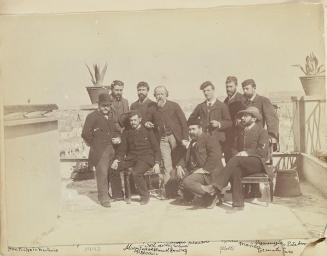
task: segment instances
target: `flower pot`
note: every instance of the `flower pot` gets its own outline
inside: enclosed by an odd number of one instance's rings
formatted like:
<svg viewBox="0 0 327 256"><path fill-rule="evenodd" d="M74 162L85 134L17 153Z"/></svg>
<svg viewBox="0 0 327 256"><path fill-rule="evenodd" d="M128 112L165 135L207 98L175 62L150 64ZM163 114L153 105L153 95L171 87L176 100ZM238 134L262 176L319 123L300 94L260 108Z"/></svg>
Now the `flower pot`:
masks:
<svg viewBox="0 0 327 256"><path fill-rule="evenodd" d="M90 86L86 87L88 93L92 104L96 104L98 101L99 94L106 93L110 94L110 86Z"/></svg>
<svg viewBox="0 0 327 256"><path fill-rule="evenodd" d="M325 97L326 93L325 76L303 76L299 78L302 84L305 94L309 96L318 95Z"/></svg>

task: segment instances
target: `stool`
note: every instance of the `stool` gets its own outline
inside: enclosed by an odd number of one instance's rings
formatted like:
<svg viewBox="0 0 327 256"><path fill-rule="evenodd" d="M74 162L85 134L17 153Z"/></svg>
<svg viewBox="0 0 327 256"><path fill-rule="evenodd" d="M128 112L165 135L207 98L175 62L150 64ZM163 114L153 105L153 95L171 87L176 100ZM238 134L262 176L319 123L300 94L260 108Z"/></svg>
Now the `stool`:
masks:
<svg viewBox="0 0 327 256"><path fill-rule="evenodd" d="M272 181L266 173L256 173L242 178L241 182L243 183L241 184L258 184L263 183L264 186L262 198L266 201L266 206L270 205L268 204L273 201L273 185Z"/></svg>
<svg viewBox="0 0 327 256"><path fill-rule="evenodd" d="M125 202L129 204L131 203L131 191L130 180L130 176L132 173L132 168L129 168L125 170L120 172L120 175L122 183L122 188ZM152 187L151 181L151 177L155 175L158 175L159 179L159 190L162 189L163 185L163 180L160 174L155 173L151 167L149 170L144 173L144 174L149 191L150 194L154 192L155 192L156 189ZM126 180L126 184L125 182Z"/></svg>

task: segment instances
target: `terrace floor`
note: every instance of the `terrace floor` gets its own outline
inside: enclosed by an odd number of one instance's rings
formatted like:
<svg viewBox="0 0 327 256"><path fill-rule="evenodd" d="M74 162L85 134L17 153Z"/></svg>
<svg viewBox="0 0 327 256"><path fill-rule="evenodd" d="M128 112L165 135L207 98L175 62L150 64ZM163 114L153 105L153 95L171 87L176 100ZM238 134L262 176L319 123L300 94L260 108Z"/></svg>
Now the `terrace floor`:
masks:
<svg viewBox="0 0 327 256"><path fill-rule="evenodd" d="M150 204L141 207L138 202L134 201L129 205L122 201L113 202L111 208L104 208L98 204L95 180L89 180L77 182L72 182L69 177L71 172L69 164L65 163L62 167L62 210L56 226L47 234L34 241L35 245L45 246L80 244L100 244L130 242L157 241L206 240L213 241L234 239L270 239L311 238L319 236L327 223L327 199L320 194L316 189L306 182L301 183L302 196L290 198L282 198L274 197L274 202L268 206L256 199L246 202L244 211L233 211L231 207L231 199L229 194L226 195L224 205L211 209L195 209L191 207L171 205L171 200L162 201L151 197Z"/></svg>

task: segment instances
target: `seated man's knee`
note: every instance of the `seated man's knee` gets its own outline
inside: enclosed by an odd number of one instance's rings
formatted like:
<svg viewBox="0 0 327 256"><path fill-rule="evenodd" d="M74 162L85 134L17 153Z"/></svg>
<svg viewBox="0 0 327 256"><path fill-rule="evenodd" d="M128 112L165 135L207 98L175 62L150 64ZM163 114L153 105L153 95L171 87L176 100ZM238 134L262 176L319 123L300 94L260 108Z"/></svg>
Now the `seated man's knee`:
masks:
<svg viewBox="0 0 327 256"><path fill-rule="evenodd" d="M193 184L192 177L189 177L192 175L185 177L182 182L182 185L183 189L191 190L189 189L192 188Z"/></svg>

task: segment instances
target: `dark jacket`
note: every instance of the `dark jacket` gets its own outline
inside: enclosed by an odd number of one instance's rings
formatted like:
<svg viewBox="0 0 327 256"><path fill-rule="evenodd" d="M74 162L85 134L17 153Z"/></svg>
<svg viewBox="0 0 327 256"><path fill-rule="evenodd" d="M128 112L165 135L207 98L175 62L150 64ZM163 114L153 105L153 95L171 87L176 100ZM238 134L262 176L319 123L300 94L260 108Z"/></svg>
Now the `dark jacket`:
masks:
<svg viewBox="0 0 327 256"><path fill-rule="evenodd" d="M260 124L256 123L251 129L242 129L238 130L237 134L234 141L233 150L233 155L234 155L241 151L246 151L250 157L255 157L260 158L266 171L266 162L270 160L269 142L269 138L267 130L263 128Z"/></svg>
<svg viewBox="0 0 327 256"><path fill-rule="evenodd" d="M224 101L224 102L228 107L231 118L234 124L235 124L236 116L239 111L245 109L244 102L244 97L241 93L237 92L236 93L229 101L229 99L227 96Z"/></svg>
<svg viewBox="0 0 327 256"><path fill-rule="evenodd" d="M224 102L227 106L229 110L231 117L233 123L231 127L227 128L225 132L226 132L226 141L228 142L232 142L236 132L236 125L237 113L241 110L245 109L244 100L244 98L242 94L238 92L236 92L236 93L229 101L229 98L227 96L224 101Z"/></svg>
<svg viewBox="0 0 327 256"><path fill-rule="evenodd" d="M131 110L136 110L140 112L142 116L142 118L144 122L149 121L151 121L151 117L153 113L156 109L156 102L155 102L148 98L146 98L144 102L140 103L138 100L132 103L130 107Z"/></svg>
<svg viewBox="0 0 327 256"><path fill-rule="evenodd" d="M155 162L159 163L161 159L160 149L159 144L152 130L147 129L142 125L139 129L132 129L124 130L122 136L122 140L118 148L116 156L117 160L141 160L153 166Z"/></svg>
<svg viewBox="0 0 327 256"><path fill-rule="evenodd" d="M156 104L155 112L150 115L148 120L152 121L154 122L156 131L159 138L163 136L165 131L164 124L166 124L166 129L170 129L176 140L178 144L184 139L188 139L188 130L187 121L184 113L178 103L171 101L167 100L164 106L160 107Z"/></svg>
<svg viewBox="0 0 327 256"><path fill-rule="evenodd" d="M101 158L102 154L107 146L112 144L111 138L119 136L119 131L115 125L112 112L109 114L109 118L107 120L102 113L96 110L87 115L83 128L81 136L84 140L89 147L90 145L89 160L89 164L95 166Z"/></svg>
<svg viewBox="0 0 327 256"><path fill-rule="evenodd" d="M262 121L258 122L264 127L267 126L267 130L269 135L273 136L274 138L278 139L279 133L279 119L275 110L272 104L269 99L263 96L256 94L256 95L253 101L249 101L246 97L243 97L243 103L246 107L250 106L254 106L258 108L262 116Z"/></svg>
<svg viewBox="0 0 327 256"><path fill-rule="evenodd" d="M193 147L194 157L197 164L197 168L202 168L207 171L211 174L215 174L223 168L222 161L222 155L220 147L217 140L214 140L211 135L203 133L198 139ZM191 155L192 145L193 141L192 140L186 152L185 158L178 164L187 169L189 165L190 167ZM192 170L187 170L190 172Z"/></svg>
<svg viewBox="0 0 327 256"><path fill-rule="evenodd" d="M128 112L129 111L129 107L128 100L122 97L120 101L118 101L111 95L109 96L111 96L113 112L113 117L117 127L121 132L123 131L124 123L126 122L125 117L123 114Z"/></svg>
<svg viewBox="0 0 327 256"><path fill-rule="evenodd" d="M209 111L207 106L206 101L196 106L196 107L189 117L189 121L191 119L200 119L202 128L204 132L208 132L210 135L214 135L217 136L220 142L224 142L225 140L225 133L224 131L228 128L232 126L232 122L228 108L226 105L217 99L216 100L212 107L211 107ZM210 126L209 125L211 120L216 120L220 122L222 127L218 128L218 127L214 128Z"/></svg>

